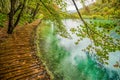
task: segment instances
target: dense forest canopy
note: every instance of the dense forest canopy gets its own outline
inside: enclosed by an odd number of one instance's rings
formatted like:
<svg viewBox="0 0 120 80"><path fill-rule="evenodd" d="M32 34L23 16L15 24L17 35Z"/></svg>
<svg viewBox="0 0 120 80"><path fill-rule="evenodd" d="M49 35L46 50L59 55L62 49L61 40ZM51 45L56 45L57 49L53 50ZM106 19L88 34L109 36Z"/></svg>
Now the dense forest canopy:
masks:
<svg viewBox="0 0 120 80"><path fill-rule="evenodd" d="M72 28L71 31L72 32L76 34L79 38L79 40L74 44L78 44L82 39L86 37L90 38L93 43L94 41L94 44L89 45L85 51L90 50L88 51L95 52L96 52L99 57L99 60L103 63L109 64L105 61L109 59L109 52L115 52L116 50L120 50L120 42L119 38L115 38L109 34L114 28L115 33L120 36L120 0L97 0L93 3L89 5L87 5L84 3L88 1L86 0L71 0L74 3L72 3L76 9L77 11L73 13L68 13L70 12L66 11L66 6L67 4L65 0L0 0L0 27L3 27L5 23L8 23L8 29L7 33L12 35L13 31L18 24L21 25L26 24L24 23L29 23L35 20L36 19L41 19L54 21L57 26L56 29L57 29L56 32L58 32L61 36L66 37L69 35L64 26L62 23L62 19L73 18L80 18L83 22L84 25L80 25L77 29ZM110 20L110 21L105 23L99 22L100 23L91 21L87 23L84 19L99 19ZM78 1L82 4L83 8L81 9L78 8L76 4L76 1ZM81 26L82 28L82 29L80 28Z"/></svg>
<svg viewBox="0 0 120 80"><path fill-rule="evenodd" d="M63 27L61 26L60 15L61 9L64 8L65 5L63 1L61 0L13 0L15 1L11 0L0 0L1 1L0 4L0 14L1 18L0 16L1 20L0 18L1 22L0 20L1 24L0 25L3 26L3 22L6 20L8 20L8 32L10 35L13 31L13 30L17 25L19 23L32 22L34 19L39 18L50 19L55 21L56 22L58 23L56 24L60 24L59 27ZM59 6L61 7L58 7Z"/></svg>

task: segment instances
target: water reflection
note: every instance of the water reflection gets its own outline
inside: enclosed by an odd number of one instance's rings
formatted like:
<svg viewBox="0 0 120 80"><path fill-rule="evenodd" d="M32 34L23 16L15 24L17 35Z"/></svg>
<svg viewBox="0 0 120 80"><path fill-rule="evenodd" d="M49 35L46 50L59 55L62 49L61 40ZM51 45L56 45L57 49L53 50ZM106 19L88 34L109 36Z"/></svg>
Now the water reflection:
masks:
<svg viewBox="0 0 120 80"><path fill-rule="evenodd" d="M120 56L120 51L116 51L115 53L110 53L109 65L105 65L101 64L96 58L98 57L95 54L95 53L86 52L81 49L83 49L87 47L91 42L89 38L84 38L83 41L82 39L78 45L75 44L75 42L79 39L74 33L73 35L70 31L70 28L77 28L77 26L82 25L82 22L79 20L73 20L69 19L67 20L63 20L63 22L67 29L70 34L71 34L72 38L73 39L70 39L64 38L58 35L57 34L57 38L54 34L53 36L54 29L54 25L52 23L51 28L51 30L48 29L48 34L46 28L44 32L48 35L43 37L46 37L45 40L41 40L40 43L40 47L41 50L43 54L42 58L45 57L44 59L46 62L48 67L51 71L54 74L55 78L54 80L120 80L120 69L118 68L114 68L113 65L116 61L117 60L119 60ZM47 22L50 23L51 25L51 22ZM41 44L41 43L45 43L43 44ZM42 49L43 48L45 49Z"/></svg>
<svg viewBox="0 0 120 80"><path fill-rule="evenodd" d="M78 40L78 38L74 33L73 35L70 31L70 28L76 28L74 27L78 28L76 27L83 24L82 23L80 20L75 20L67 19L69 20L64 20L63 22L65 26L66 26L69 33L71 34L72 38L73 39L69 39L63 38L59 36L58 37L60 40L60 46L63 46L66 50L70 52L70 55L65 57L65 58L61 63L59 66L62 66L62 69L64 73L64 80L120 80L120 69L116 68L113 67L114 63L120 59L120 51L117 51L113 53L110 53L110 57L108 63L109 61L109 65L104 65L97 61L95 57L95 54L91 55L90 54L89 52L85 52L81 50L85 48L90 44L91 44L91 43L90 39L86 38L84 38L78 45L74 44L76 43L74 42Z"/></svg>

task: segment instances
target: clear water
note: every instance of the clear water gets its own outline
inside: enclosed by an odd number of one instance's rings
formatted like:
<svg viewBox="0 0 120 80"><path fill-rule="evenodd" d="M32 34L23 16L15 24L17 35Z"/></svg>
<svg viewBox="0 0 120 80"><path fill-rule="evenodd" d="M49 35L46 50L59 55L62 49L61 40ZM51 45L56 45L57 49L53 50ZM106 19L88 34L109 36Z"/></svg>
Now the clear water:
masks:
<svg viewBox="0 0 120 80"><path fill-rule="evenodd" d="M51 71L55 77L54 80L120 80L120 70L119 68L115 68L114 69L113 64L120 59L120 51L117 51L113 53L110 53L109 57L110 55L109 65L105 65L101 64L95 59L95 55L89 55L89 52L85 52L81 50L85 48L92 42L88 39L90 38L85 38L77 45L74 43L77 41L78 37L74 34L73 34L68 30L70 30L70 28L74 27L74 28L78 26L83 23L79 20L75 20L67 19L69 20L64 20L63 22L66 27L69 33L70 32L72 39L70 39L64 38L58 35L57 36L53 34L54 30L54 26L52 23L51 28L51 29L46 37L44 44L47 44L44 47L46 49L43 49L45 53L44 55L46 62L46 63L48 67ZM42 47L40 48L43 48L43 44Z"/></svg>

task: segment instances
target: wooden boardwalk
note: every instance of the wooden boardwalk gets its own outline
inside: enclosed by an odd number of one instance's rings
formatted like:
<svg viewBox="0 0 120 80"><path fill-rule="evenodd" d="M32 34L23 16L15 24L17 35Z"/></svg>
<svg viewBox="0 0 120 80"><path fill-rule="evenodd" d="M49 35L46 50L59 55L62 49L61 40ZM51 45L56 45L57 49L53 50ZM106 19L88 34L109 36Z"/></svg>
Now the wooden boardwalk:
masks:
<svg viewBox="0 0 120 80"><path fill-rule="evenodd" d="M33 37L35 37L33 33L36 28L36 27L40 21L41 20L38 20L34 22L23 27L21 27L17 28L13 35L5 35L5 33L4 32L0 32L0 80L50 80L50 77L47 72L44 66L40 60L35 56L35 49Z"/></svg>

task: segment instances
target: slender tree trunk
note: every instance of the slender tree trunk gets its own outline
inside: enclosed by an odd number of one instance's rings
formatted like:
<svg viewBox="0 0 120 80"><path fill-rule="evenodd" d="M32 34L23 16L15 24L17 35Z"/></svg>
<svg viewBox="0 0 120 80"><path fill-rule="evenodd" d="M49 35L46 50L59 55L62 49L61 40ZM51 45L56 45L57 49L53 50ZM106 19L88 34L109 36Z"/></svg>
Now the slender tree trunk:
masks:
<svg viewBox="0 0 120 80"><path fill-rule="evenodd" d="M76 9L79 16L83 23L86 25L86 23L82 17L80 12L79 11L79 10L74 0L72 0Z"/></svg>
<svg viewBox="0 0 120 80"><path fill-rule="evenodd" d="M87 23L86 23L82 17L81 13L80 13L78 8L74 0L72 0L76 9L79 16L86 28L88 36L90 37L89 31L89 27Z"/></svg>
<svg viewBox="0 0 120 80"><path fill-rule="evenodd" d="M35 10L34 10L32 18L34 19L36 15L39 8L39 4L37 3Z"/></svg>
<svg viewBox="0 0 120 80"><path fill-rule="evenodd" d="M9 14L9 18L8 31L7 32L8 34L12 34L14 25L13 24L13 13L11 11Z"/></svg>
<svg viewBox="0 0 120 80"><path fill-rule="evenodd" d="M17 8L16 10L15 7L16 0L10 0L11 4L11 7L9 15L8 13L9 17L8 15L9 19L8 29L7 33L9 34L13 34L12 33L14 29L17 25L19 21L22 14L23 10L25 6L26 0L24 0L23 4L22 5L20 4ZM20 11L18 14L16 21L14 21L14 16L19 9ZM19 7L23 6L22 7L22 8Z"/></svg>
<svg viewBox="0 0 120 80"><path fill-rule="evenodd" d="M24 2L20 11L17 17L17 19L14 25L14 29L15 28L20 20L22 13L25 7L26 1L27 0L24 0Z"/></svg>
<svg viewBox="0 0 120 80"><path fill-rule="evenodd" d="M14 27L14 22L13 15L14 17L15 6L16 0L15 1L11 0L11 7L9 15L9 20L8 29L7 33L10 34L12 34Z"/></svg>

